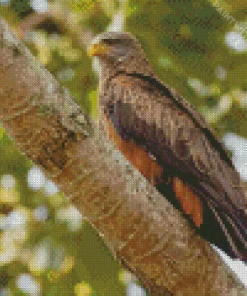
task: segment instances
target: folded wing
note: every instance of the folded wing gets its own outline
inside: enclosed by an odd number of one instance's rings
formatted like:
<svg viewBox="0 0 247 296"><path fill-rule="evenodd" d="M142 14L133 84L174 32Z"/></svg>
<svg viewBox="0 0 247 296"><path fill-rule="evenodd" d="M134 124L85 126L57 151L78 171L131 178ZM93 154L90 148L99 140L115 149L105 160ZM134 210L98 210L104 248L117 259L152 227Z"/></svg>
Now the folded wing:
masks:
<svg viewBox="0 0 247 296"><path fill-rule="evenodd" d="M173 180L172 184L173 190L184 212L192 216L195 226L200 227L207 213L210 221L217 224L226 239L228 246L224 248L230 255L246 260L247 254L247 201L240 184L240 179L227 153L202 116L174 91L167 88L156 78L134 73L120 73L108 81L102 94L101 102L103 102L104 112L117 134L127 143L134 142L137 147L142 147L143 151L151 156L164 171L169 171Z"/></svg>

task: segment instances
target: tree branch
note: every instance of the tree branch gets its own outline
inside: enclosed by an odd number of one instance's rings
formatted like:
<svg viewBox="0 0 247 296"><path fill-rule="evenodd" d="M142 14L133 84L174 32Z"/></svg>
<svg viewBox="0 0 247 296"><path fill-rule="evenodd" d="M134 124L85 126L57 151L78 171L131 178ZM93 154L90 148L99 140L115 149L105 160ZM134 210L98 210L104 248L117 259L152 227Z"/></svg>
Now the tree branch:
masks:
<svg viewBox="0 0 247 296"><path fill-rule="evenodd" d="M126 267L133 272L154 295L235 295L247 295L242 285L214 251L207 242L196 235L182 215L137 172L131 166L106 138L100 125L94 126L72 99L67 91L35 60L30 53L11 32L8 26L4 21L0 19L0 121L19 149L48 173L51 178L70 199L97 230L114 254L122 263Z"/></svg>

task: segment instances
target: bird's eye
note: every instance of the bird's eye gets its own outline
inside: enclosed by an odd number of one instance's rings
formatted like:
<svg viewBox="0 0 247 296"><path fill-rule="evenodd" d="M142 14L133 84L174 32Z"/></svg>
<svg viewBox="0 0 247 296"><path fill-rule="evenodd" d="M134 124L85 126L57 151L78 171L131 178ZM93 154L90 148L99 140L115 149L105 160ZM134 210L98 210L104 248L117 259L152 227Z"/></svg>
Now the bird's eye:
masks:
<svg viewBox="0 0 247 296"><path fill-rule="evenodd" d="M122 40L120 39L102 39L103 43L110 45L118 44L122 42Z"/></svg>

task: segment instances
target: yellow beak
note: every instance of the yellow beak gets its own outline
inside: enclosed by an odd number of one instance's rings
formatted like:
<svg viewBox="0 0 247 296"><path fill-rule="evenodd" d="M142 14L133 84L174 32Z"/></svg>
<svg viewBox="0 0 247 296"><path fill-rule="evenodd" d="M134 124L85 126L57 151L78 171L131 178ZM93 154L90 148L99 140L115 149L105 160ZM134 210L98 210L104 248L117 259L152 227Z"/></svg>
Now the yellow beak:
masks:
<svg viewBox="0 0 247 296"><path fill-rule="evenodd" d="M109 52L110 50L109 46L102 44L98 43L100 44L95 43L97 44L92 44L89 50L89 56L103 56Z"/></svg>

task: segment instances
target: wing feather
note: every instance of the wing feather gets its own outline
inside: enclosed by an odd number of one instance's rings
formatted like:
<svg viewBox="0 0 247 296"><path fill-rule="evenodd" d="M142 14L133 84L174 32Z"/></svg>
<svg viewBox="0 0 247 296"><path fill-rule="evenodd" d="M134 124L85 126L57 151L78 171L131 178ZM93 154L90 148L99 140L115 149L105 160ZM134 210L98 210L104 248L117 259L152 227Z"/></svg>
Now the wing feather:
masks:
<svg viewBox="0 0 247 296"><path fill-rule="evenodd" d="M178 105L174 104L174 100L179 100L173 97L173 92L169 93L169 97L164 95L157 86L150 83L137 77L121 75L121 83L116 76L108 85L108 91L114 99L114 101L110 100L113 106L105 105L105 112L111 111L109 115L115 127L122 136L132 138L151 152L158 161L164 165L167 164L180 172L186 177L196 180L204 184L205 190L208 186L221 193L222 200L229 199L228 202L235 205L239 208L247 209L247 202L240 184L240 178L224 148L202 116L189 105L185 100L180 98ZM185 113L180 104L186 111ZM228 193L226 197L224 193Z"/></svg>
<svg viewBox="0 0 247 296"><path fill-rule="evenodd" d="M235 242L243 252L243 240L245 245L247 241L247 216L246 212L247 206L247 201L240 183L240 178L234 167L230 158L224 148L202 116L174 91L167 88L158 80L137 74L120 74L116 75L105 84L105 89L101 93L100 101L105 112L122 138L134 140L136 144L142 146L154 156L162 167L171 169L178 177L193 188L197 190L196 194L202 198L202 202L210 208L216 220L224 234L232 251L236 255L238 251ZM184 211L193 216L195 224L200 225L202 221L202 215L199 210L200 202L191 204L185 198L183 202ZM176 191L182 191L178 187ZM227 213L228 218L223 214ZM185 189L184 196L187 194Z"/></svg>

